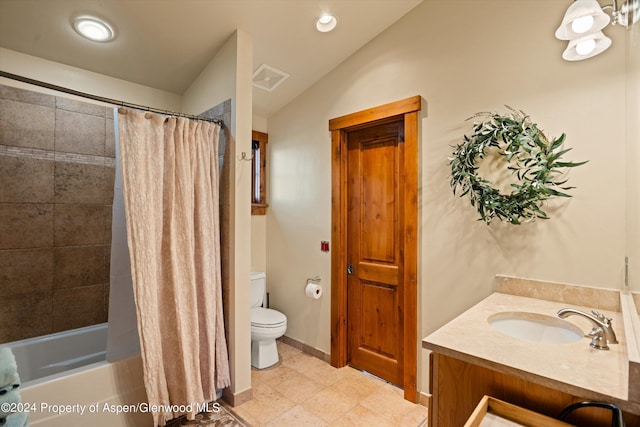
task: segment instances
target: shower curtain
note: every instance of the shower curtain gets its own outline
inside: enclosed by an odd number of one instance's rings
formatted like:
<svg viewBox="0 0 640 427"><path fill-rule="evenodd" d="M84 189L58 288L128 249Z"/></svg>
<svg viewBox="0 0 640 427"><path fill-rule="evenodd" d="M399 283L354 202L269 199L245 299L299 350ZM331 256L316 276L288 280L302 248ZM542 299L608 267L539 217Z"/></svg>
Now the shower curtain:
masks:
<svg viewBox="0 0 640 427"><path fill-rule="evenodd" d="M146 392L150 405L163 405L158 412L153 412L154 425L163 425L169 420L183 414L176 405L187 405L187 417L193 419L198 405L216 399L216 390L230 385L227 348L225 340L221 295L218 165L218 139L220 127L213 123L170 117L120 108L118 116L122 174L129 248Z"/></svg>

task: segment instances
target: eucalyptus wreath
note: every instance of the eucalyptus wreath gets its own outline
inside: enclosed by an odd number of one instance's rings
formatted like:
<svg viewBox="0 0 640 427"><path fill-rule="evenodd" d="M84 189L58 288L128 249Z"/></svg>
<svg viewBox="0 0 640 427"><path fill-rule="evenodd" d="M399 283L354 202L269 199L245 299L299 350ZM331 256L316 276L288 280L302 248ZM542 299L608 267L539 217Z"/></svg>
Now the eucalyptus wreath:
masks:
<svg viewBox="0 0 640 427"><path fill-rule="evenodd" d="M542 208L543 202L554 196L571 197L566 191L575 187L566 186L567 179L561 179L564 169L579 166L587 162L560 161L561 157L572 148L561 149L566 134L550 141L526 113L507 107L511 113L504 115L487 112L478 113L466 120L483 119L474 122L472 135L464 135L463 142L456 146L450 159L451 173L450 183L454 194L463 197L468 195L471 205L477 209L481 220L488 224L495 218L507 221L512 224L519 224L539 218L548 219L548 215ZM497 149L497 153L506 159L508 170L517 177L517 182L511 184L512 190L510 194L503 194L497 189L493 187L491 181L478 175L478 163L490 149Z"/></svg>

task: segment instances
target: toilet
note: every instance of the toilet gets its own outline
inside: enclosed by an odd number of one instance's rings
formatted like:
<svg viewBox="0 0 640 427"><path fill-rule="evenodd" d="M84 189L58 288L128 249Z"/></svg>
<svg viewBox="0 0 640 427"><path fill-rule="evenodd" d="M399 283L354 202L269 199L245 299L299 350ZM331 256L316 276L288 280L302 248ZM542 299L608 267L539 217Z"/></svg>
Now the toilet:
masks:
<svg viewBox="0 0 640 427"><path fill-rule="evenodd" d="M271 366L278 362L279 358L276 343L276 339L282 336L286 332L287 326L287 317L282 313L275 310L262 307L266 290L266 276L264 272L251 272L251 362L252 366L258 369L263 369Z"/></svg>

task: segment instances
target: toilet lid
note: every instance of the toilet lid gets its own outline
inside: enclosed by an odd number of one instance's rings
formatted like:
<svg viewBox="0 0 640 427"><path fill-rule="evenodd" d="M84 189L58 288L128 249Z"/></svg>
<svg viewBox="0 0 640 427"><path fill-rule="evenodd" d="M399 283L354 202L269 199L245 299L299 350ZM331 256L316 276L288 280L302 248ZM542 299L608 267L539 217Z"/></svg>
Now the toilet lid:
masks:
<svg viewBox="0 0 640 427"><path fill-rule="evenodd" d="M286 316L282 313L272 309L268 309L259 307L251 309L251 324L257 326L270 327L274 327L279 326L286 323Z"/></svg>

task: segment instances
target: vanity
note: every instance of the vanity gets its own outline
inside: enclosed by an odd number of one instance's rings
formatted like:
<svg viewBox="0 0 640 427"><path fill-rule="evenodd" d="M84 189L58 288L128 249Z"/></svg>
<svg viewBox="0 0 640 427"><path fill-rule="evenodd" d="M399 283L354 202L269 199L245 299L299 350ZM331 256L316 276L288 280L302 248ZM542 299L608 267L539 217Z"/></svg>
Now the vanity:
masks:
<svg viewBox="0 0 640 427"><path fill-rule="evenodd" d="M462 426L485 395L555 418L566 407L575 402L594 401L612 403L623 411L627 427L640 426L640 360L637 337L639 333L638 314L631 295L619 291L533 281L501 276L496 279L495 292L424 339L423 348L430 350L430 425L434 427ZM619 343L609 345L609 350L600 350L590 346L593 338L581 336L593 329L594 321L572 312L563 320L557 317L557 312L565 307L592 315L591 310L595 309L610 320ZM599 408L583 408L573 413L567 422L578 425L611 425L611 411Z"/></svg>

